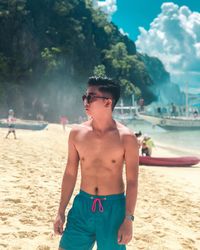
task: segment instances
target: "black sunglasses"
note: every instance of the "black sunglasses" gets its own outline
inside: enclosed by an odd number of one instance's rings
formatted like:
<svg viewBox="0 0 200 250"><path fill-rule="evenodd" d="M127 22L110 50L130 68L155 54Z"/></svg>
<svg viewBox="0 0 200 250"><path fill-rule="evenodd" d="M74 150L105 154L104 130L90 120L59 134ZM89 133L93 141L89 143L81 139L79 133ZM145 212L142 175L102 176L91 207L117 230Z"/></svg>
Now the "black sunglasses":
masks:
<svg viewBox="0 0 200 250"><path fill-rule="evenodd" d="M86 99L87 103L89 103L93 102L95 98L98 99L110 99L108 97L102 96L88 95L83 95L82 97L83 103Z"/></svg>

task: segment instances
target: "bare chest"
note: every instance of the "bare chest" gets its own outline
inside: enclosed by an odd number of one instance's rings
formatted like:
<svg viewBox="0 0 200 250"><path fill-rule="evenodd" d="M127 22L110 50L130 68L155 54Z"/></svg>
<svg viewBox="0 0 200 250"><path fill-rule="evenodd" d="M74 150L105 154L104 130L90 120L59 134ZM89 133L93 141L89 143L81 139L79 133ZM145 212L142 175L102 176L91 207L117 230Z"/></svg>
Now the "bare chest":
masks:
<svg viewBox="0 0 200 250"><path fill-rule="evenodd" d="M87 161L96 165L109 164L120 162L122 162L124 153L124 149L123 144L121 138L119 134L113 133L106 135L102 136L94 135L93 133L89 133L84 135L80 135L76 140L76 146L81 162Z"/></svg>

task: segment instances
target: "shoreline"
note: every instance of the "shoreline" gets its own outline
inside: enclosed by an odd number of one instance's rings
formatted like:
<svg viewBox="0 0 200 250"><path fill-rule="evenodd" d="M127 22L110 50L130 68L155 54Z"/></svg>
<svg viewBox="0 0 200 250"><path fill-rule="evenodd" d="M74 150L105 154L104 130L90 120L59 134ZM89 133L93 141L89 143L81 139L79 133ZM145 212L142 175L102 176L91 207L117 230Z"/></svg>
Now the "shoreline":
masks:
<svg viewBox="0 0 200 250"><path fill-rule="evenodd" d="M163 144L159 142L155 141L155 145L159 146L157 147L163 149L170 152L170 154L173 154L177 156L187 156L184 154L187 154L191 156L193 156L200 157L200 153L197 151L193 149L186 149L181 147L168 145L169 144Z"/></svg>

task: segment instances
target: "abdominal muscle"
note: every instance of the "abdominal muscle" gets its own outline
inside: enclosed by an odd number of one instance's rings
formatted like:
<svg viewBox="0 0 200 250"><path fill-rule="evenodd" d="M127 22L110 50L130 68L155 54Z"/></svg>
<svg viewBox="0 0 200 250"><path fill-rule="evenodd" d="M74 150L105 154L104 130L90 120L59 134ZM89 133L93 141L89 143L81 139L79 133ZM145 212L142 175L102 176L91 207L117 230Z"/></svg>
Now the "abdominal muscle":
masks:
<svg viewBox="0 0 200 250"><path fill-rule="evenodd" d="M122 176L122 166L113 166L109 168L110 167L94 166L90 167L82 165L81 166L81 190L82 190L93 195L106 195L119 194L124 192L124 184Z"/></svg>

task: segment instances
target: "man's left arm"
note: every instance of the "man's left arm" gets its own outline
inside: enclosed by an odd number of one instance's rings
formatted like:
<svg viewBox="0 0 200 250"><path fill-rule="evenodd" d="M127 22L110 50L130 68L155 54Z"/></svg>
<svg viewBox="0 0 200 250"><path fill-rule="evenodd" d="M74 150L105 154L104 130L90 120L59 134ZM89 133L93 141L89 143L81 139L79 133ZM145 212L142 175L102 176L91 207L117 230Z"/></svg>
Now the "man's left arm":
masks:
<svg viewBox="0 0 200 250"><path fill-rule="evenodd" d="M118 243L121 244L127 244L132 238L132 223L131 216L133 220L133 217L137 198L138 176L139 156L139 152L138 143L136 137L131 133L124 136L125 157L126 171L126 215L124 220L118 232Z"/></svg>

